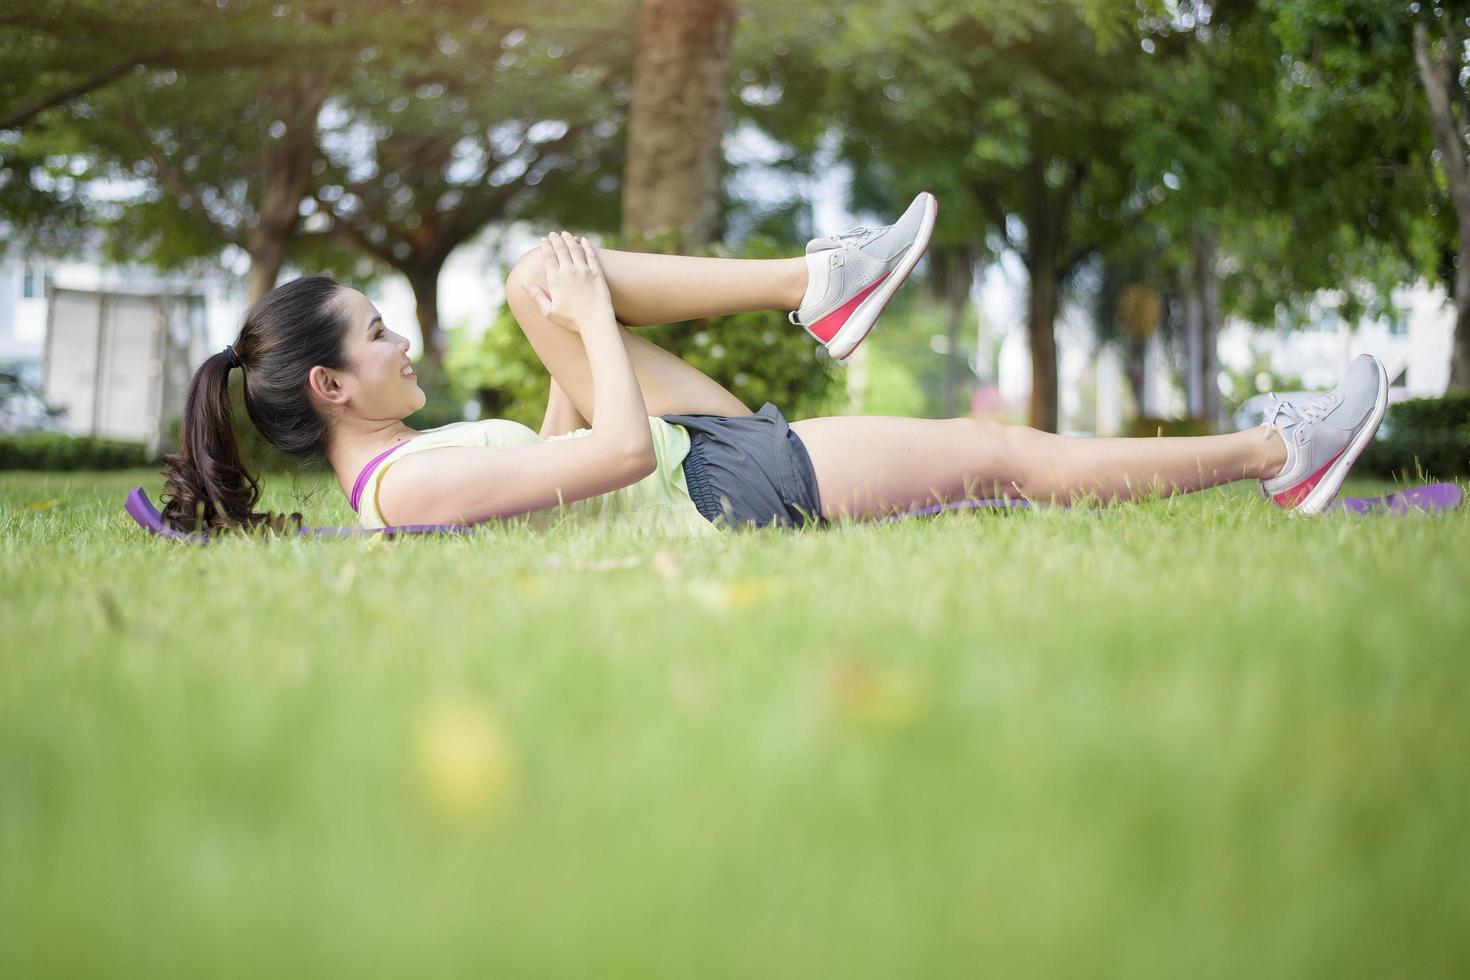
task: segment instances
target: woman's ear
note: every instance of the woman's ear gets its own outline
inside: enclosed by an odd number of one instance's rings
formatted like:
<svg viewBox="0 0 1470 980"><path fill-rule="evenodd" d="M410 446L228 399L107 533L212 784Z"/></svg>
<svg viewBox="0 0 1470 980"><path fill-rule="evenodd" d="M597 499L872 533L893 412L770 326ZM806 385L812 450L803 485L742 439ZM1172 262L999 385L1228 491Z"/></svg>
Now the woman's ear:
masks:
<svg viewBox="0 0 1470 980"><path fill-rule="evenodd" d="M347 399L347 392L339 381L336 373L320 365L312 367L308 374L308 387L312 397L328 405L343 405Z"/></svg>

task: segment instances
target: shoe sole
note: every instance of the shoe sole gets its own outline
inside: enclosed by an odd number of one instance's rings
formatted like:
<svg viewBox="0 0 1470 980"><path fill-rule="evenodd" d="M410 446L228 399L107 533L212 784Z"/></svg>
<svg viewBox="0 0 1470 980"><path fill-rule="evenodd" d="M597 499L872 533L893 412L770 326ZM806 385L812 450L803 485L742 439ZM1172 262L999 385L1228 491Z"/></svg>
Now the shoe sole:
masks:
<svg viewBox="0 0 1470 980"><path fill-rule="evenodd" d="M937 197L927 190L924 194L929 200L917 234L909 251L879 287L862 302L826 346L834 360L843 360L851 355L871 330L889 301L906 279L926 249L930 239L937 215Z"/></svg>
<svg viewBox="0 0 1470 980"><path fill-rule="evenodd" d="M1336 496L1353 464L1375 435L1386 412L1388 392L1388 379L1382 362L1375 358L1374 362L1380 375L1380 391L1370 418L1318 483L1292 512L1305 515L1316 515L1325 510Z"/></svg>

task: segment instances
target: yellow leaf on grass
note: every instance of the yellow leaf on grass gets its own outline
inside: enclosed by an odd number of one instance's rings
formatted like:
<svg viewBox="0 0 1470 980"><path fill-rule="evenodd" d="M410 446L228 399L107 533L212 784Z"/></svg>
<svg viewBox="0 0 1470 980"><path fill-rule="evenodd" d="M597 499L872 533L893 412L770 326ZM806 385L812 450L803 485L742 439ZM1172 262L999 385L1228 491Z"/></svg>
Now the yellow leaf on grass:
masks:
<svg viewBox="0 0 1470 980"><path fill-rule="evenodd" d="M709 611L723 612L752 605L769 599L775 591L771 583L764 580L737 580L725 583L702 581L688 583L688 594L698 604Z"/></svg>
<svg viewBox="0 0 1470 980"><path fill-rule="evenodd" d="M455 820L470 821L491 813L504 802L512 787L514 768L509 742L498 719L489 706L479 701L461 696L443 697L428 706L419 718L415 731L415 755L420 781L430 803L441 815Z"/></svg>
<svg viewBox="0 0 1470 980"><path fill-rule="evenodd" d="M877 667L861 660L842 661L832 669L829 675L829 694L840 717L849 722L868 727L895 728L909 724L922 712L924 705L923 693L910 672L894 667Z"/></svg>

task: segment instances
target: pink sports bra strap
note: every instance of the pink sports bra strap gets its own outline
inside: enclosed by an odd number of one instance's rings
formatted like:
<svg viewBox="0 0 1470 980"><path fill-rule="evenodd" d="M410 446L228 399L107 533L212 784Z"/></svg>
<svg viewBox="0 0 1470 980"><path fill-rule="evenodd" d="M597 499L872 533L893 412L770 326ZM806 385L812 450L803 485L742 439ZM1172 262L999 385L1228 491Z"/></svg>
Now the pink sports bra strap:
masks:
<svg viewBox="0 0 1470 980"><path fill-rule="evenodd" d="M368 479L380 464L391 454L412 440L406 440L404 442L389 448L377 456L364 466L355 481L350 498L350 504L354 512L358 511L362 492Z"/></svg>

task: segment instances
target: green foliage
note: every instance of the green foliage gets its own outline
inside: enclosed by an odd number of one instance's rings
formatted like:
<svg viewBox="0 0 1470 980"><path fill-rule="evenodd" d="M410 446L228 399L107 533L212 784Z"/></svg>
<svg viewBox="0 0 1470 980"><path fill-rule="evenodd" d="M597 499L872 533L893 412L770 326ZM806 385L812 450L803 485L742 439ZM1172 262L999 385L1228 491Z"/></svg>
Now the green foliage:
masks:
<svg viewBox="0 0 1470 980"><path fill-rule="evenodd" d="M861 404L854 408L865 414L889 414L931 418L944 416L944 392L947 357L935 351L934 340L946 338L948 310L922 293L906 291L898 294L885 312L881 324L864 343L868 359L868 374ZM958 338L958 351L961 361L956 395L958 412L962 414L968 409L974 377L969 366L975 343L973 310L967 306L963 331Z"/></svg>
<svg viewBox="0 0 1470 980"><path fill-rule="evenodd" d="M456 383L448 369L439 370L430 358L422 358L415 366L419 386L426 394L425 406L402 420L411 428L419 430L437 427L464 420L464 404L469 396L462 386Z"/></svg>
<svg viewBox="0 0 1470 980"><path fill-rule="evenodd" d="M544 415L549 389L549 375L526 339L508 305L503 305L489 326L477 340L471 340L464 329L449 331L449 346L445 360L446 368L456 387L480 402L480 418L508 418L538 430Z"/></svg>
<svg viewBox="0 0 1470 980"><path fill-rule="evenodd" d="M44 471L109 470L141 467L153 463L143 443L86 436L75 436L62 433L40 432L17 434L0 434L0 470L39 470Z"/></svg>
<svg viewBox="0 0 1470 980"><path fill-rule="evenodd" d="M1450 479L1470 475L1470 392L1452 392L1442 397L1405 400L1389 406L1377 439L1367 447L1357 464L1364 472L1411 481L1426 479Z"/></svg>
<svg viewBox="0 0 1470 980"><path fill-rule="evenodd" d="M1382 427L1385 434L1406 431L1456 430L1470 424L1470 392L1451 392L1441 397L1409 399L1396 403L1389 407Z"/></svg>
<svg viewBox="0 0 1470 980"><path fill-rule="evenodd" d="M887 415L906 417L932 417L939 412L932 388L927 387L920 381L916 364L885 347L876 347L870 339L864 344L867 348L867 380L861 403L854 409L862 414Z"/></svg>

